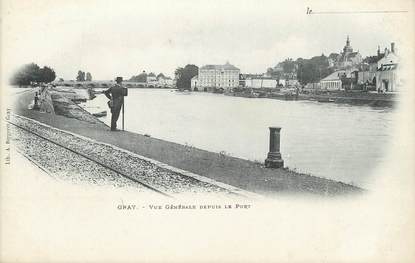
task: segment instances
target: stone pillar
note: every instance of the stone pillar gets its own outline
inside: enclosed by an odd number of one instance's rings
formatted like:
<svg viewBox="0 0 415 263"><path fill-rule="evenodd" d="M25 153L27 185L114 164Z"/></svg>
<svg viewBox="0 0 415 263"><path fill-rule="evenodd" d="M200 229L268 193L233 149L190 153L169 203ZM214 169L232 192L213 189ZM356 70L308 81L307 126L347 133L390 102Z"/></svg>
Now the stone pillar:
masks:
<svg viewBox="0 0 415 263"><path fill-rule="evenodd" d="M281 157L280 148L280 132L281 128L279 127L269 127L270 131L270 135L269 152L265 161L265 167L274 168L280 168L284 166L284 162Z"/></svg>

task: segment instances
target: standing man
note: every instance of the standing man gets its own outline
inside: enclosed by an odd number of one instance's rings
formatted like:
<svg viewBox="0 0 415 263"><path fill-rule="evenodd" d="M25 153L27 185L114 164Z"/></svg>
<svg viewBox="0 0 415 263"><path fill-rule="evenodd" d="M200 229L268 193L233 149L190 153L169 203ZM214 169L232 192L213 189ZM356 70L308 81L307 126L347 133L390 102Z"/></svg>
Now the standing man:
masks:
<svg viewBox="0 0 415 263"><path fill-rule="evenodd" d="M116 131L117 129L116 130L117 125L116 124L119 117L120 111L124 102L124 93L122 85L123 78L121 77L117 77L116 80L116 84L104 92L105 95L110 101L109 105L111 109L111 131Z"/></svg>

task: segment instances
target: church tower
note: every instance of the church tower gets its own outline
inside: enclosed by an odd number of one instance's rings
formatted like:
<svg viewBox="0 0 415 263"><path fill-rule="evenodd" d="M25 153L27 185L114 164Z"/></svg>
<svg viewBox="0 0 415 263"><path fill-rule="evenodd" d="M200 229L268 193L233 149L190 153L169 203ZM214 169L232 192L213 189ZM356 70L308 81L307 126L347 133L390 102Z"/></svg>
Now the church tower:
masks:
<svg viewBox="0 0 415 263"><path fill-rule="evenodd" d="M343 54L344 56L348 54L353 52L353 48L351 47L350 42L349 36L347 36L346 44L343 49Z"/></svg>

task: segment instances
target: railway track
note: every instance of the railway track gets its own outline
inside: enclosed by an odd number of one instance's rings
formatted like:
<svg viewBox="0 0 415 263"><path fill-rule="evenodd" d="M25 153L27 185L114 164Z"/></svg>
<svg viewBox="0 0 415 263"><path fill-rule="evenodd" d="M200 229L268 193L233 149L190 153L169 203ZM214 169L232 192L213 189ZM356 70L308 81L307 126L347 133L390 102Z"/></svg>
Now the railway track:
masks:
<svg viewBox="0 0 415 263"><path fill-rule="evenodd" d="M50 165L56 174L61 173L60 167L71 165L72 175L76 177L78 173L85 177L90 177L89 173L94 174L107 174L114 181L119 181L113 177L120 177L149 192L166 197L176 197L176 194L212 194L216 197L239 198L252 198L256 199L260 196L241 189L184 171L122 149L115 146L99 142L68 132L60 130L36 121L12 113L12 118L8 121L16 130L16 139L21 139L20 146L23 152L29 152L29 160L35 161L45 155L50 156L41 160L46 166ZM54 148L50 151L59 153L64 152L63 156L55 156L49 152L47 148ZM84 164L85 160L89 164ZM98 180L107 180L102 178ZM85 169L91 171L83 171ZM38 167L40 162L37 162Z"/></svg>
<svg viewBox="0 0 415 263"><path fill-rule="evenodd" d="M49 143L57 146L63 149L81 157L102 167L114 173L119 176L123 177L133 182L138 184L147 189L163 196L172 198L172 196L157 189L135 178L113 168L80 152L74 150L66 146L54 141L47 138L17 124L12 122L8 122L15 127L25 132L35 136ZM20 150L17 150L27 158L33 163L48 174L53 174L50 170L46 168L38 162L32 157Z"/></svg>

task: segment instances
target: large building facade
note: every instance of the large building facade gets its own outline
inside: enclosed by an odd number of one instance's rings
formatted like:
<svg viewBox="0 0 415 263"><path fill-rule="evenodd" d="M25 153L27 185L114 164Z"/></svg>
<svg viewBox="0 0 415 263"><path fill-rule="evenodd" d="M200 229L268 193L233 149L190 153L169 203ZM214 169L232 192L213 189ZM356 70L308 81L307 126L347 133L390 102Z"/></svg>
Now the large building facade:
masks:
<svg viewBox="0 0 415 263"><path fill-rule="evenodd" d="M198 76L192 79L192 90L203 91L211 91L217 89L221 89L225 91L229 91L233 88L239 87L239 79L240 69L228 63L221 65L206 65L199 68Z"/></svg>

